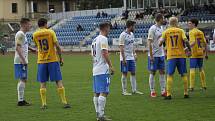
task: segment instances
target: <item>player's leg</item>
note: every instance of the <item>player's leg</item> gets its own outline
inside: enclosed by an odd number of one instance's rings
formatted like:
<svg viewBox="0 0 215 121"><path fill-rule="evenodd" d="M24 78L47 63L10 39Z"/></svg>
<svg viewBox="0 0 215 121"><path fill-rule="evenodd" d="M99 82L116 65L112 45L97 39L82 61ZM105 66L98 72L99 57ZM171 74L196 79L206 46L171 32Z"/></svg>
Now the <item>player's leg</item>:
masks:
<svg viewBox="0 0 215 121"><path fill-rule="evenodd" d="M97 121L99 116L98 109L99 111L98 106L99 108L98 103L98 99L100 94L97 90L99 85L98 84L96 81L96 76L93 76L93 93L94 91L93 101L96 113Z"/></svg>
<svg viewBox="0 0 215 121"><path fill-rule="evenodd" d="M182 77L182 79L184 83L184 98L189 98L188 89L188 79L187 74L186 63L186 59L184 58L179 58L177 62L177 68L179 73Z"/></svg>
<svg viewBox="0 0 215 121"><path fill-rule="evenodd" d="M136 77L136 64L135 60L130 60L127 62L128 66L128 71L131 72L130 79L132 89L132 93L135 94L143 94L143 93L137 90Z"/></svg>
<svg viewBox="0 0 215 121"><path fill-rule="evenodd" d="M15 78L18 79L19 79L19 81L17 85L18 100L18 104L16 105L21 106L28 106L31 104L29 103L26 101L25 102L24 95L25 87L27 80L27 65L17 64L15 64Z"/></svg>
<svg viewBox="0 0 215 121"><path fill-rule="evenodd" d="M70 108L70 106L67 101L65 93L65 89L62 81L62 76L60 68L60 64L57 62L51 62L53 63L48 63L48 70L50 78L51 81L55 81L57 86L57 91L60 97L63 104L64 104L64 108Z"/></svg>
<svg viewBox="0 0 215 121"><path fill-rule="evenodd" d="M166 95L166 86L165 71L165 57L159 57L158 67L160 76L159 77L161 92L161 96L165 97Z"/></svg>
<svg viewBox="0 0 215 121"><path fill-rule="evenodd" d="M170 100L172 95L171 91L172 91L173 77L173 75L175 71L177 59L169 59L167 63L168 63L167 68L167 83L166 87L167 95L165 98L165 99Z"/></svg>
<svg viewBox="0 0 215 121"><path fill-rule="evenodd" d="M154 57L154 62L151 62L150 58L148 56L148 69L150 73L149 78L149 80L150 94L151 97L156 97L155 86L155 78L154 80L155 76L157 63L157 59L155 58Z"/></svg>
<svg viewBox="0 0 215 121"><path fill-rule="evenodd" d="M197 59L195 58L190 58L190 91L194 91L195 79L195 72L197 63Z"/></svg>
<svg viewBox="0 0 215 121"><path fill-rule="evenodd" d="M127 92L127 75L128 69L128 65L124 65L121 60L121 70L122 74L121 78L122 88L122 95L131 95L131 94Z"/></svg>
<svg viewBox="0 0 215 121"><path fill-rule="evenodd" d="M48 65L46 64L38 64L37 80L39 83L40 81L40 94L42 105L41 109L46 109L47 107L46 92L46 83L49 79L48 69Z"/></svg>
<svg viewBox="0 0 215 121"><path fill-rule="evenodd" d="M203 67L203 58L199 58L198 61L198 66L200 74L201 84L203 90L206 90L206 86L205 73Z"/></svg>

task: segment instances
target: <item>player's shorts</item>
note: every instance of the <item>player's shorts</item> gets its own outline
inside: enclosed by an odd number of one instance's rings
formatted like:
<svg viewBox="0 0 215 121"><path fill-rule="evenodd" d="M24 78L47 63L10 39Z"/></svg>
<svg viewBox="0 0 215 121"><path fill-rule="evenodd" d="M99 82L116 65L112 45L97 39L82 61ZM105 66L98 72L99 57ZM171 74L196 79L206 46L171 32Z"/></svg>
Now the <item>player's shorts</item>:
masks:
<svg viewBox="0 0 215 121"><path fill-rule="evenodd" d="M132 73L135 73L136 69L136 64L135 60L126 60L127 64L125 66L121 60L121 72L123 73L127 73L128 71Z"/></svg>
<svg viewBox="0 0 215 121"><path fill-rule="evenodd" d="M96 94L100 93L104 93L108 94L109 92L110 79L110 75L108 74L103 74L99 75L93 76L93 89L94 93L98 93Z"/></svg>
<svg viewBox="0 0 215 121"><path fill-rule="evenodd" d="M60 66L59 62L50 62L52 63L48 63L38 64L37 80L40 82L45 82L49 81L49 77L51 81L56 81L54 82L62 80L62 76L60 68Z"/></svg>
<svg viewBox="0 0 215 121"><path fill-rule="evenodd" d="M203 58L190 58L190 68L202 68L203 66Z"/></svg>
<svg viewBox="0 0 215 121"><path fill-rule="evenodd" d="M28 76L28 69L27 65L19 64L14 64L15 78L15 79L26 80L27 80Z"/></svg>
<svg viewBox="0 0 215 121"><path fill-rule="evenodd" d="M153 64L150 60L150 57L148 57L148 70L150 71L163 70L165 69L165 56L161 56L163 57L154 57L154 61Z"/></svg>
<svg viewBox="0 0 215 121"><path fill-rule="evenodd" d="M187 73L186 64L186 58L173 58L175 59L170 59L168 60L167 71L168 76L169 75L173 75L175 71L175 70L177 66L177 69L180 75L182 75L182 76Z"/></svg>

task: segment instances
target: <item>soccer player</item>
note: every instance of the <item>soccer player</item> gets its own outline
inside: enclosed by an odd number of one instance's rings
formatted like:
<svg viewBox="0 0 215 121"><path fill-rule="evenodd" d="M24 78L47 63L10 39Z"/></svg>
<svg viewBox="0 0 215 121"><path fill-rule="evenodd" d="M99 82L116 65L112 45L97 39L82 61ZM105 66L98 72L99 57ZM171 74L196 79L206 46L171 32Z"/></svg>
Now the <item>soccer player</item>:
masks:
<svg viewBox="0 0 215 121"><path fill-rule="evenodd" d="M150 92L151 97L156 97L157 95L155 89L155 81L154 77L157 70L159 70L160 76L159 76L161 91L161 95L165 97L166 95L165 84L166 86L165 77L165 59L164 50L163 46L159 47L159 40L162 34L163 30L163 29L162 25L164 20L163 15L159 13L155 16L155 20L156 24L151 26L149 30L148 39L148 45L149 49L148 56L148 70L150 71L149 80L150 89L151 93Z"/></svg>
<svg viewBox="0 0 215 121"><path fill-rule="evenodd" d="M104 112L106 103L106 99L109 93L110 78L110 74L112 74L114 73L114 69L112 65L110 58L109 60L108 47L108 41L107 36L110 30L110 23L106 22L99 24L100 31L100 35L99 35L93 40L91 48L91 53L93 60L93 83L94 95L93 100L95 108L97 119L99 121L107 121L112 120L106 117Z"/></svg>
<svg viewBox="0 0 215 121"><path fill-rule="evenodd" d="M213 38L214 44L215 42L215 30L214 28Z"/></svg>
<svg viewBox="0 0 215 121"><path fill-rule="evenodd" d="M184 98L189 98L188 91L188 79L186 73L187 73L186 64L186 56L188 55L189 57L191 49L189 43L185 34L184 30L178 28L178 19L175 17L171 17L169 20L170 27L165 30L162 34L162 36L159 45L160 47L165 42L167 50L167 58L168 62L167 66L167 95L164 99L171 100L172 96L172 92L171 94L172 89L173 77L176 67L184 82ZM187 51L187 55L186 54Z"/></svg>
<svg viewBox="0 0 215 121"><path fill-rule="evenodd" d="M29 68L27 67L28 61L28 50L36 51L34 49L29 46L28 47L28 42L26 36L26 32L28 32L31 28L31 23L30 19L26 18L22 18L20 22L20 26L21 26L20 30L16 33L15 38L15 50L14 65L15 75L15 79L18 79L19 81L17 85L18 99L18 106L28 106L31 104L24 100L24 98L25 86L27 81L27 77L28 73L27 69Z"/></svg>
<svg viewBox="0 0 215 121"><path fill-rule="evenodd" d="M194 91L195 75L195 70L198 69L199 69L200 75L201 85L203 90L206 90L205 71L204 73L203 64L203 58L208 59L207 50L207 43L205 38L204 33L197 28L198 24L199 23L197 19L191 19L190 21L189 19L188 26L190 31L189 32L189 36L190 42L189 40L191 47L192 51L192 56L190 58L190 91Z"/></svg>
<svg viewBox="0 0 215 121"><path fill-rule="evenodd" d="M33 35L33 40L35 43L38 49L38 61L37 59L38 66L37 79L40 83L41 85L40 90L40 94L42 102L42 106L41 109L47 109L46 94L46 82L48 82L50 77L51 82L56 82L56 84L58 89L57 90L59 94L63 104L64 104L64 108L70 108L70 105L69 105L65 96L65 90L62 81L62 77L60 67L60 65L63 66L63 59L61 55L61 49L57 39L56 35L54 31L50 29L46 29L48 28L47 24L47 20L43 18L42 18L38 20L38 24L39 28ZM57 49L57 53L56 51ZM59 60L58 58L59 56Z"/></svg>
<svg viewBox="0 0 215 121"><path fill-rule="evenodd" d="M119 39L120 53L121 69L122 75L121 79L122 87L122 95L132 95L132 94L127 92L126 87L127 89L127 73L129 72L131 73L130 80L132 89L132 93L135 94L143 94L142 92L138 91L137 92L136 78L135 74L136 68L136 62L137 56L134 47L134 42L135 38L133 33L136 22L128 20L126 23L126 30L121 33Z"/></svg>

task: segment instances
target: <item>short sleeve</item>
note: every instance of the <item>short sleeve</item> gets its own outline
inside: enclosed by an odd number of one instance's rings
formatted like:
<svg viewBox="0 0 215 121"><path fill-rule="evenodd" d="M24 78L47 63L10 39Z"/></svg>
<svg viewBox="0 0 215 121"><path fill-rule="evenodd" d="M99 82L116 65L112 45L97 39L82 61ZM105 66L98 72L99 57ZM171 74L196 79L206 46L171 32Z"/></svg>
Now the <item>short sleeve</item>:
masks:
<svg viewBox="0 0 215 121"><path fill-rule="evenodd" d="M148 40L153 40L155 34L155 30L152 28L150 28L148 34Z"/></svg>
<svg viewBox="0 0 215 121"><path fill-rule="evenodd" d="M187 38L185 33L183 29L182 32L182 39L185 41L187 41Z"/></svg>
<svg viewBox="0 0 215 121"><path fill-rule="evenodd" d="M206 39L205 38L204 33L202 31L202 36L204 44L205 43L207 43Z"/></svg>
<svg viewBox="0 0 215 121"><path fill-rule="evenodd" d="M162 34L162 35L160 39L165 41L166 39L166 32L165 30Z"/></svg>
<svg viewBox="0 0 215 121"><path fill-rule="evenodd" d="M58 41L57 38L56 34L52 29L51 32L53 38L53 42L56 43Z"/></svg>
<svg viewBox="0 0 215 121"><path fill-rule="evenodd" d="M25 42L22 40L25 40L25 35L21 33L18 33L16 36L15 42L17 46L18 44L21 45Z"/></svg>
<svg viewBox="0 0 215 121"><path fill-rule="evenodd" d="M121 34L119 38L119 45L124 45L125 41L125 35Z"/></svg>
<svg viewBox="0 0 215 121"><path fill-rule="evenodd" d="M103 38L101 42L101 49L104 50L108 50L108 42L107 38Z"/></svg>

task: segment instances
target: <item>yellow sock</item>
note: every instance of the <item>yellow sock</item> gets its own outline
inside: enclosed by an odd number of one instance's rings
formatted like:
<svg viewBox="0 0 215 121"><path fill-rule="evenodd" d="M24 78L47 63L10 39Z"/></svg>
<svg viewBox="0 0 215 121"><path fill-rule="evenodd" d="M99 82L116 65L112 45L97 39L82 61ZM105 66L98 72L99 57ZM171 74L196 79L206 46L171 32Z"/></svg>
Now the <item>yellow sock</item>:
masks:
<svg viewBox="0 0 215 121"><path fill-rule="evenodd" d="M47 105L46 100L46 88L42 88L40 89L40 93L42 104L43 105Z"/></svg>
<svg viewBox="0 0 215 121"><path fill-rule="evenodd" d="M188 95L188 80L187 75L184 75L182 78L182 79L184 82L184 95Z"/></svg>
<svg viewBox="0 0 215 121"><path fill-rule="evenodd" d="M190 88L194 88L195 80L195 69L190 69Z"/></svg>
<svg viewBox="0 0 215 121"><path fill-rule="evenodd" d="M202 87L206 87L205 74L204 70L201 70L200 72L200 76Z"/></svg>
<svg viewBox="0 0 215 121"><path fill-rule="evenodd" d="M167 77L167 96L171 96L172 82L173 84L173 77L169 75Z"/></svg>
<svg viewBox="0 0 215 121"><path fill-rule="evenodd" d="M61 98L63 104L67 104L67 101L65 95L65 90L63 86L62 88L58 88L58 92Z"/></svg>

